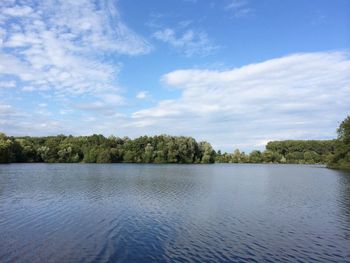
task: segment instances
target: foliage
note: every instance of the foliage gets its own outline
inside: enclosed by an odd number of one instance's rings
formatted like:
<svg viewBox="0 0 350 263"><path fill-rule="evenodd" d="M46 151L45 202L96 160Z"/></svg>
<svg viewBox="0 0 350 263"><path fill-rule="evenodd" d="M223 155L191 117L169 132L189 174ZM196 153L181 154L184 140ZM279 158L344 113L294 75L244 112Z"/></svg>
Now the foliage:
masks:
<svg viewBox="0 0 350 263"><path fill-rule="evenodd" d="M306 141L298 140L289 140L285 141L270 141L266 146L266 150L262 152L254 150L248 155L237 149L231 154L227 153L222 154L219 150L215 158L216 162L223 163L285 163L308 164L324 164L333 156L336 143L336 140L304 140Z"/></svg>
<svg viewBox="0 0 350 263"><path fill-rule="evenodd" d="M205 142L197 142L192 137L162 135L153 137L143 136L132 140L127 137L122 138L111 136L107 138L102 135L82 136L75 137L62 135L45 137L8 137L4 134L0 134L0 163L21 162L44 162L53 163L57 162L68 163L78 162L93 163L116 163L121 162L144 163L213 163L215 160L215 152L209 143Z"/></svg>
<svg viewBox="0 0 350 263"><path fill-rule="evenodd" d="M342 169L346 169L350 170L350 116L348 116L340 125L338 129L337 130L338 136L335 148L335 151L333 155L329 157L328 166L332 168Z"/></svg>

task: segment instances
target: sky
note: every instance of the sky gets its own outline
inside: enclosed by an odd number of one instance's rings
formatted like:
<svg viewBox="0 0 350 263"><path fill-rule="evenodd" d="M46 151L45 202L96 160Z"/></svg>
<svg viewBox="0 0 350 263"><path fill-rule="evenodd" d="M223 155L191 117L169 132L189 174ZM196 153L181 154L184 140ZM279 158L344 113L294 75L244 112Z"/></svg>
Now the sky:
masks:
<svg viewBox="0 0 350 263"><path fill-rule="evenodd" d="M267 141L291 139L331 139L336 137L336 127L350 112L350 0L149 0L145 1L135 0L0 0L0 131L12 136L41 136L62 134L83 135L97 134L136 137L143 135L157 135L162 134L192 136L196 139L210 142L215 149L231 152L236 148L249 152L254 149L263 149Z"/></svg>

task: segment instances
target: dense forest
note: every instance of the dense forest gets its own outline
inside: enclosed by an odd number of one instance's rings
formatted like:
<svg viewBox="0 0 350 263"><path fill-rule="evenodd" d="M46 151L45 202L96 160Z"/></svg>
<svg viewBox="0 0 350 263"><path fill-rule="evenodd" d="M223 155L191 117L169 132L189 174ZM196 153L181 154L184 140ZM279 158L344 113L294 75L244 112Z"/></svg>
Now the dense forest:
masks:
<svg viewBox="0 0 350 263"><path fill-rule="evenodd" d="M334 140L298 140L272 141L267 144L265 151L254 150L249 155L237 149L232 153L215 152L209 142L197 142L194 138L181 136L173 136L163 135L150 137L144 136L134 139L111 136L107 138L102 135L82 136L67 136L63 135L43 137L9 137L0 132L0 163L30 162L65 163L74 163L78 162L91 163L212 163L286 163L309 164L328 164L330 168L350 169L350 115L341 124L338 129L338 138Z"/></svg>
<svg viewBox="0 0 350 263"><path fill-rule="evenodd" d="M132 140L127 137L122 138L111 136L107 138L102 135L82 136L75 137L62 135L45 137L7 137L3 134L0 134L0 162L4 163L17 162L44 162L53 163L57 162L68 163L82 162L89 163L116 163L120 162L133 163L213 163L215 160L215 152L209 143L205 142L196 142L196 140L190 137L177 136L179 137L163 135L151 137L147 136L143 136Z"/></svg>

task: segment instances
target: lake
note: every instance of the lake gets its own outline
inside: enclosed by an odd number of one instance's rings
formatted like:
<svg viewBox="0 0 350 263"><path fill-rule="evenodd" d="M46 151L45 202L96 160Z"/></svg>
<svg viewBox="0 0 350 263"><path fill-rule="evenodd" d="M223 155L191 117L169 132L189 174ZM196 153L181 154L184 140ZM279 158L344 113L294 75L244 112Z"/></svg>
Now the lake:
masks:
<svg viewBox="0 0 350 263"><path fill-rule="evenodd" d="M326 169L322 166L300 165L236 164L188 165L91 164L13 164L0 166L0 262L350 262L350 173Z"/></svg>

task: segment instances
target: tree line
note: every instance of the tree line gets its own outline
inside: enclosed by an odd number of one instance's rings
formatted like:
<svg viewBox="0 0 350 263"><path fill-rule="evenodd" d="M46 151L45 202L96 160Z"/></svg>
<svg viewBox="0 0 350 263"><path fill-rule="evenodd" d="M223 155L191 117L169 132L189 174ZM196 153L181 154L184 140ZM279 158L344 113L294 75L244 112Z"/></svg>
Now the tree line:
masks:
<svg viewBox="0 0 350 263"><path fill-rule="evenodd" d="M79 162L90 163L118 163L122 162L129 163L213 163L215 160L215 152L212 147L208 142L198 142L194 139L190 137L161 135L152 137L144 136L134 139L126 137L122 138L111 136L107 138L102 135L82 136L67 136L63 135L43 137L8 137L4 134L0 134L0 163L30 162L65 163L75 163Z"/></svg>
<svg viewBox="0 0 350 263"><path fill-rule="evenodd" d="M216 162L223 163L280 163L303 164L324 164L329 162L333 157L335 149L335 140L288 140L284 141L272 141L267 143L265 151L254 150L248 154L246 154L237 149L232 153L226 153L222 154L219 150L216 156Z"/></svg>
<svg viewBox="0 0 350 263"><path fill-rule="evenodd" d="M150 137L144 136L134 139L111 136L107 138L102 135L82 136L67 136L63 135L42 137L10 137L0 132L0 163L33 162L62 163L74 163L78 162L91 163L195 163L284 163L311 164L327 164L330 168L350 169L350 115L342 122L337 130L338 138L333 140L296 140L272 141L267 143L265 151L255 150L247 154L237 149L230 153L215 152L209 142L197 142L194 138L181 136L173 136L163 135Z"/></svg>

